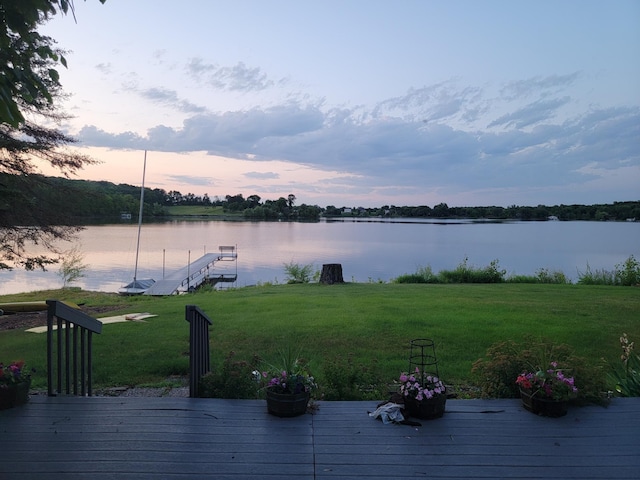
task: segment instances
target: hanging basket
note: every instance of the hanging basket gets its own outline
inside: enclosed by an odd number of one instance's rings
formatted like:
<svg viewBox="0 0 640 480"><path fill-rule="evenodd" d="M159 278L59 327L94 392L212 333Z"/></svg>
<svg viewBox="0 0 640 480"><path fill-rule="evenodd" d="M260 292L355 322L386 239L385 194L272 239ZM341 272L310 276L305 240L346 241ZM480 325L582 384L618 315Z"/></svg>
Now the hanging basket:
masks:
<svg viewBox="0 0 640 480"><path fill-rule="evenodd" d="M310 397L310 392L304 392L297 394L286 394L276 393L267 389L266 391L267 409L270 414L280 417L293 417L305 414Z"/></svg>
<svg viewBox="0 0 640 480"><path fill-rule="evenodd" d="M16 384L0 386L0 410L11 408L27 403L29 399L30 379L29 380Z"/></svg>
<svg viewBox="0 0 640 480"><path fill-rule="evenodd" d="M406 413L411 417L422 419L431 419L440 418L445 414L446 394L440 394L428 399L424 399L419 401L412 397L404 397L404 404Z"/></svg>
<svg viewBox="0 0 640 480"><path fill-rule="evenodd" d="M523 407L528 410L538 415L550 417L560 417L566 415L568 411L568 401L557 400L536 396L525 390L520 389L520 393Z"/></svg>

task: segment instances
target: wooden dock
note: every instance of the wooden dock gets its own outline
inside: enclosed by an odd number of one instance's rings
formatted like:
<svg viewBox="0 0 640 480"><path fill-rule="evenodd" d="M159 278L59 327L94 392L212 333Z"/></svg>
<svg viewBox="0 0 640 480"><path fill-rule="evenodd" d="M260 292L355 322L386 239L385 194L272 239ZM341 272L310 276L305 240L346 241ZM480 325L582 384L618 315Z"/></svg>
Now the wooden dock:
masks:
<svg viewBox="0 0 640 480"><path fill-rule="evenodd" d="M144 293L144 295L161 296L170 295L194 290L203 283L209 280L213 283L222 282L234 282L237 278L237 270L235 275L223 275L213 273L215 264L222 261L235 261L238 257L234 246L219 246L219 253L208 253L199 258L188 265L167 275L161 280L157 281L148 289Z"/></svg>
<svg viewBox="0 0 640 480"><path fill-rule="evenodd" d="M316 413L293 418L279 418L268 415L264 401L211 399L128 397L57 397L35 396L23 407L0 411L0 480L70 480L261 479L334 480L422 478L451 479L640 479L640 398L614 399L609 407L571 408L567 416L560 418L539 417L523 409L519 400L448 400L444 418L422 422L422 426L385 425L367 414L376 408L376 402L320 402Z"/></svg>

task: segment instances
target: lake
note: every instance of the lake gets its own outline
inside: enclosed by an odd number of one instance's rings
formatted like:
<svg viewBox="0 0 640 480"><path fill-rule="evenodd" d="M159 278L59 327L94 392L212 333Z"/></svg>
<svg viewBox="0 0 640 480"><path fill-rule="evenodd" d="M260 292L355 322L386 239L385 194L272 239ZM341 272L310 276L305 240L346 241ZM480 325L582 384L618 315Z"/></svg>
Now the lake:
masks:
<svg viewBox="0 0 640 480"><path fill-rule="evenodd" d="M511 222L433 221L410 219L374 219L363 221L346 219L314 223L226 221L173 221L143 225L137 277L161 279L166 273L180 268L207 252L218 252L220 246L237 246L238 262L217 262L213 273L238 273L237 287L269 282L286 283L283 264L292 262L302 265L313 264L318 271L326 263L342 263L344 281L368 282L387 281L403 274L413 273L420 267L431 266L434 272L453 269L467 257L469 266L484 267L496 258L509 275L533 275L541 268L563 271L574 282L586 268L612 270L631 255L640 260L640 222ZM138 224L134 222L88 227L79 234L78 241L86 268L85 277L73 284L86 290L113 292L133 279ZM0 294L59 288L63 285L56 265L46 272L17 270L0 273ZM69 249L74 245L66 244L62 249Z"/></svg>

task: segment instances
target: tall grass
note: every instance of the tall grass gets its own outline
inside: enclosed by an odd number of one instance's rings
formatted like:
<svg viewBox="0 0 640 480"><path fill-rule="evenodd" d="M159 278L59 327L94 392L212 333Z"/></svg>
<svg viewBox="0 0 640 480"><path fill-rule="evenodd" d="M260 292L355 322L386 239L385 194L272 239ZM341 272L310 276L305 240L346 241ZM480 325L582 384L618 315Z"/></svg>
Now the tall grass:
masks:
<svg viewBox="0 0 640 480"><path fill-rule="evenodd" d="M506 276L506 270L500 268L498 259L491 261L489 265L482 267L477 267L469 264L467 257L453 270L443 270L437 273L433 272L431 266L419 267L415 273L401 275L391 281L395 283L500 283L504 282L515 283L568 284L572 283L562 271L543 268L537 270L535 275L518 275ZM578 272L578 283L585 285L631 286L640 284L640 263L631 255L625 262L616 265L614 270L598 269L592 270L588 263L585 272Z"/></svg>
<svg viewBox="0 0 640 480"><path fill-rule="evenodd" d="M578 283L585 285L605 285L628 286L640 284L640 264L632 254L625 262L616 265L614 270L598 269L592 271L588 263L585 271L578 274L579 278Z"/></svg>
<svg viewBox="0 0 640 480"><path fill-rule="evenodd" d="M219 366L232 350L236 359L274 358L279 350L291 344L310 360L310 367L322 385L329 364L339 364L338 359L348 357L353 364L369 366L376 371L367 373L391 381L408 368L409 341L416 338L431 338L435 340L441 376L450 384L470 383L472 363L484 355L488 347L498 341L519 339L528 334L571 345L577 353L597 363L604 359L612 364L619 361L619 337L624 331L632 339L640 338L640 296L637 289L579 285L467 284L404 285L375 283L327 285L309 283L245 288L168 297L122 297L67 289L0 297L0 301L59 299L92 306L112 304L118 307L117 313L149 312L158 315L143 322L105 324L102 334L94 337L94 381L97 387L164 383L171 375L186 375L188 371L189 331L184 312L186 303L198 305L213 321L211 332L212 365ZM0 332L0 362L22 359L35 368L34 386L44 388L46 376L45 335L14 330Z"/></svg>

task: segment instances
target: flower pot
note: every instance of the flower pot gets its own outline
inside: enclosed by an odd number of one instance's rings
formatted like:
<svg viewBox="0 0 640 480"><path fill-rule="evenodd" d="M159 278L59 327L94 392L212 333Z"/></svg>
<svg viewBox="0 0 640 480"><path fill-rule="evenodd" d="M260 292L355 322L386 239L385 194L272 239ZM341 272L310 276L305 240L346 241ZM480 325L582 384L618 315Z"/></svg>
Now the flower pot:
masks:
<svg viewBox="0 0 640 480"><path fill-rule="evenodd" d="M535 395L528 391L520 389L522 404L524 408L538 415L550 417L560 417L566 415L568 410L568 401L564 400L556 400Z"/></svg>
<svg viewBox="0 0 640 480"><path fill-rule="evenodd" d="M267 389L266 392L267 407L270 414L280 417L292 417L305 414L310 397L310 392L304 392L297 394L289 394L277 393Z"/></svg>
<svg viewBox="0 0 640 480"><path fill-rule="evenodd" d="M25 404L29 400L30 378L29 380L21 382L17 384L5 385L0 386L0 410L6 409Z"/></svg>
<svg viewBox="0 0 640 480"><path fill-rule="evenodd" d="M433 419L442 417L445 411L446 398L446 394L438 394L429 399L424 399L420 401L417 400L413 397L404 397L404 404L406 413L412 417L420 419Z"/></svg>

